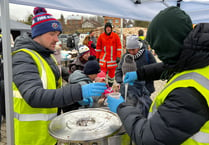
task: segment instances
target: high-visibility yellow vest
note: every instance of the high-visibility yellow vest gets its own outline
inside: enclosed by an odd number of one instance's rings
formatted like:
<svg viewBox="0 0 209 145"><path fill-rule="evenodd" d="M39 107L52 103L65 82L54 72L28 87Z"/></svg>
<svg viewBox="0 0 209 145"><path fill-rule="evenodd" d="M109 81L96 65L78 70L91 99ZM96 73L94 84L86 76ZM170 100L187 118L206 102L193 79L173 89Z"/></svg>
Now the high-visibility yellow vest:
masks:
<svg viewBox="0 0 209 145"><path fill-rule="evenodd" d="M27 104L27 103L23 98L19 91L14 82L13 83L13 93L14 111L14 115L15 145L55 145L56 141L54 138L49 135L48 130L48 124L50 123L51 119L57 116L57 108L34 108ZM41 79L43 84L43 88L46 89L56 89L56 82L54 74L47 62L36 52L32 50L26 49L21 49L14 52L12 53L14 54L20 51L23 51L31 56L36 63L39 73ZM61 78L60 78L59 82L61 87Z"/></svg>
<svg viewBox="0 0 209 145"><path fill-rule="evenodd" d="M169 93L173 90L180 87L193 87L200 92L207 102L208 108L209 110L209 72L209 66L203 68L187 71L185 71L181 73L176 74L166 85L164 89L161 92L154 100L151 106L148 118L152 117L153 115L157 110L160 105L163 104L164 101ZM182 145L209 145L209 121L207 121L201 128L200 130L188 139L183 142Z"/></svg>
<svg viewBox="0 0 209 145"><path fill-rule="evenodd" d="M145 38L146 37L142 36L137 37L140 39L138 40L145 40Z"/></svg>

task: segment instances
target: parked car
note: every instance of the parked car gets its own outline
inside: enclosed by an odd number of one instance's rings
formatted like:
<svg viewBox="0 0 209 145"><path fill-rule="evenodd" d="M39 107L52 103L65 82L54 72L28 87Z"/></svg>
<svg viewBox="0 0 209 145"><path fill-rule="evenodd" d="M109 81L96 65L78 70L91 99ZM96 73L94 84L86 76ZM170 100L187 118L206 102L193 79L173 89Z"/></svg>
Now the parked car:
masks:
<svg viewBox="0 0 209 145"><path fill-rule="evenodd" d="M64 41L62 40L67 40L68 36L68 34L60 34L58 38L60 39L58 40Z"/></svg>

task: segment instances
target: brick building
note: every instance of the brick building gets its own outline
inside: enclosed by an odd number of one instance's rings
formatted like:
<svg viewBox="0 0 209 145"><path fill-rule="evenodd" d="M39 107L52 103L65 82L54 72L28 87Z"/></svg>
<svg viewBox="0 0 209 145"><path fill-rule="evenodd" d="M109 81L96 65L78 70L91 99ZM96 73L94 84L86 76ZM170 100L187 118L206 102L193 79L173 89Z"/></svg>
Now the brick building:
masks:
<svg viewBox="0 0 209 145"><path fill-rule="evenodd" d="M79 15L71 15L67 17L67 22L66 20L67 25L66 23L67 27L67 31L65 32L71 33L78 29L80 29L82 26L83 21L83 17Z"/></svg>
<svg viewBox="0 0 209 145"><path fill-rule="evenodd" d="M120 28L121 26L121 18L117 18L113 17L104 16L104 24L108 22L112 23L113 27L116 28Z"/></svg>

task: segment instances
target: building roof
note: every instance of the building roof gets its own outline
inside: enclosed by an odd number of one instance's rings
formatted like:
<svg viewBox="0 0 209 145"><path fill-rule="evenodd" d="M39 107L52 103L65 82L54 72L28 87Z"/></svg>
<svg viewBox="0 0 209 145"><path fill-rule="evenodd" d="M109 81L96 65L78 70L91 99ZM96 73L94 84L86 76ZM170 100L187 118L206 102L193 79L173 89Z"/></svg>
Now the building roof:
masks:
<svg viewBox="0 0 209 145"><path fill-rule="evenodd" d="M12 20L10 20L10 29L13 30L23 30L30 31L31 29L30 25L24 24L23 23ZM2 20L0 15L0 30L2 28L1 24L1 20Z"/></svg>
<svg viewBox="0 0 209 145"><path fill-rule="evenodd" d="M82 25L86 23L92 24L94 27L102 26L101 25L99 22L93 20L85 20L82 24Z"/></svg>
<svg viewBox="0 0 209 145"><path fill-rule="evenodd" d="M82 18L82 16L80 15L69 15L67 18L67 20L81 20Z"/></svg>

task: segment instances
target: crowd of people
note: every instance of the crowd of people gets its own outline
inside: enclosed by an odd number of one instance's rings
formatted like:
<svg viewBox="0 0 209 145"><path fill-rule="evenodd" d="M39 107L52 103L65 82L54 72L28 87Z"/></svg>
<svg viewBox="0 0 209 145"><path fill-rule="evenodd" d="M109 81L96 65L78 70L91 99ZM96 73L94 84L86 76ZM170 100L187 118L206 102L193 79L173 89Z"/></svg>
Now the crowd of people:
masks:
<svg viewBox="0 0 209 145"><path fill-rule="evenodd" d="M107 105L110 111L117 113L121 120L126 131L131 138L130 145L132 141L137 145L155 145L169 144L174 145L209 144L209 103L208 92L209 77L208 73L209 57L209 41L207 40L209 33L209 24L205 23L198 24L193 28L191 17L178 7L169 7L163 10L156 15L148 27L147 35L145 38L143 30L138 30L138 36L134 35L127 37L126 44L126 53L122 53L123 50L119 36L113 31L113 27L111 23L107 22L104 27L104 32L96 39L92 30L85 38L82 45L78 46L78 56L67 68L59 67L56 59L53 54L56 52L55 46L58 41L58 37L62 32L62 27L59 21L57 20L43 8L35 7L34 13L31 36L24 35L16 38L13 53L12 51L13 85L14 121L15 145L27 145L25 144L41 145L46 143L50 145L56 145L56 140L48 134L48 125L53 118L60 114L80 108L99 107L104 106L105 99L107 99ZM150 97L155 90L154 81L160 79L167 80L166 86L153 101ZM110 97L108 94L113 92L120 92L121 95L119 99ZM150 49L151 47L162 62L158 64ZM1 115L5 116L2 111L2 99L4 97L1 93ZM66 84L62 85L64 77ZM0 73L1 82L4 81Z"/></svg>

